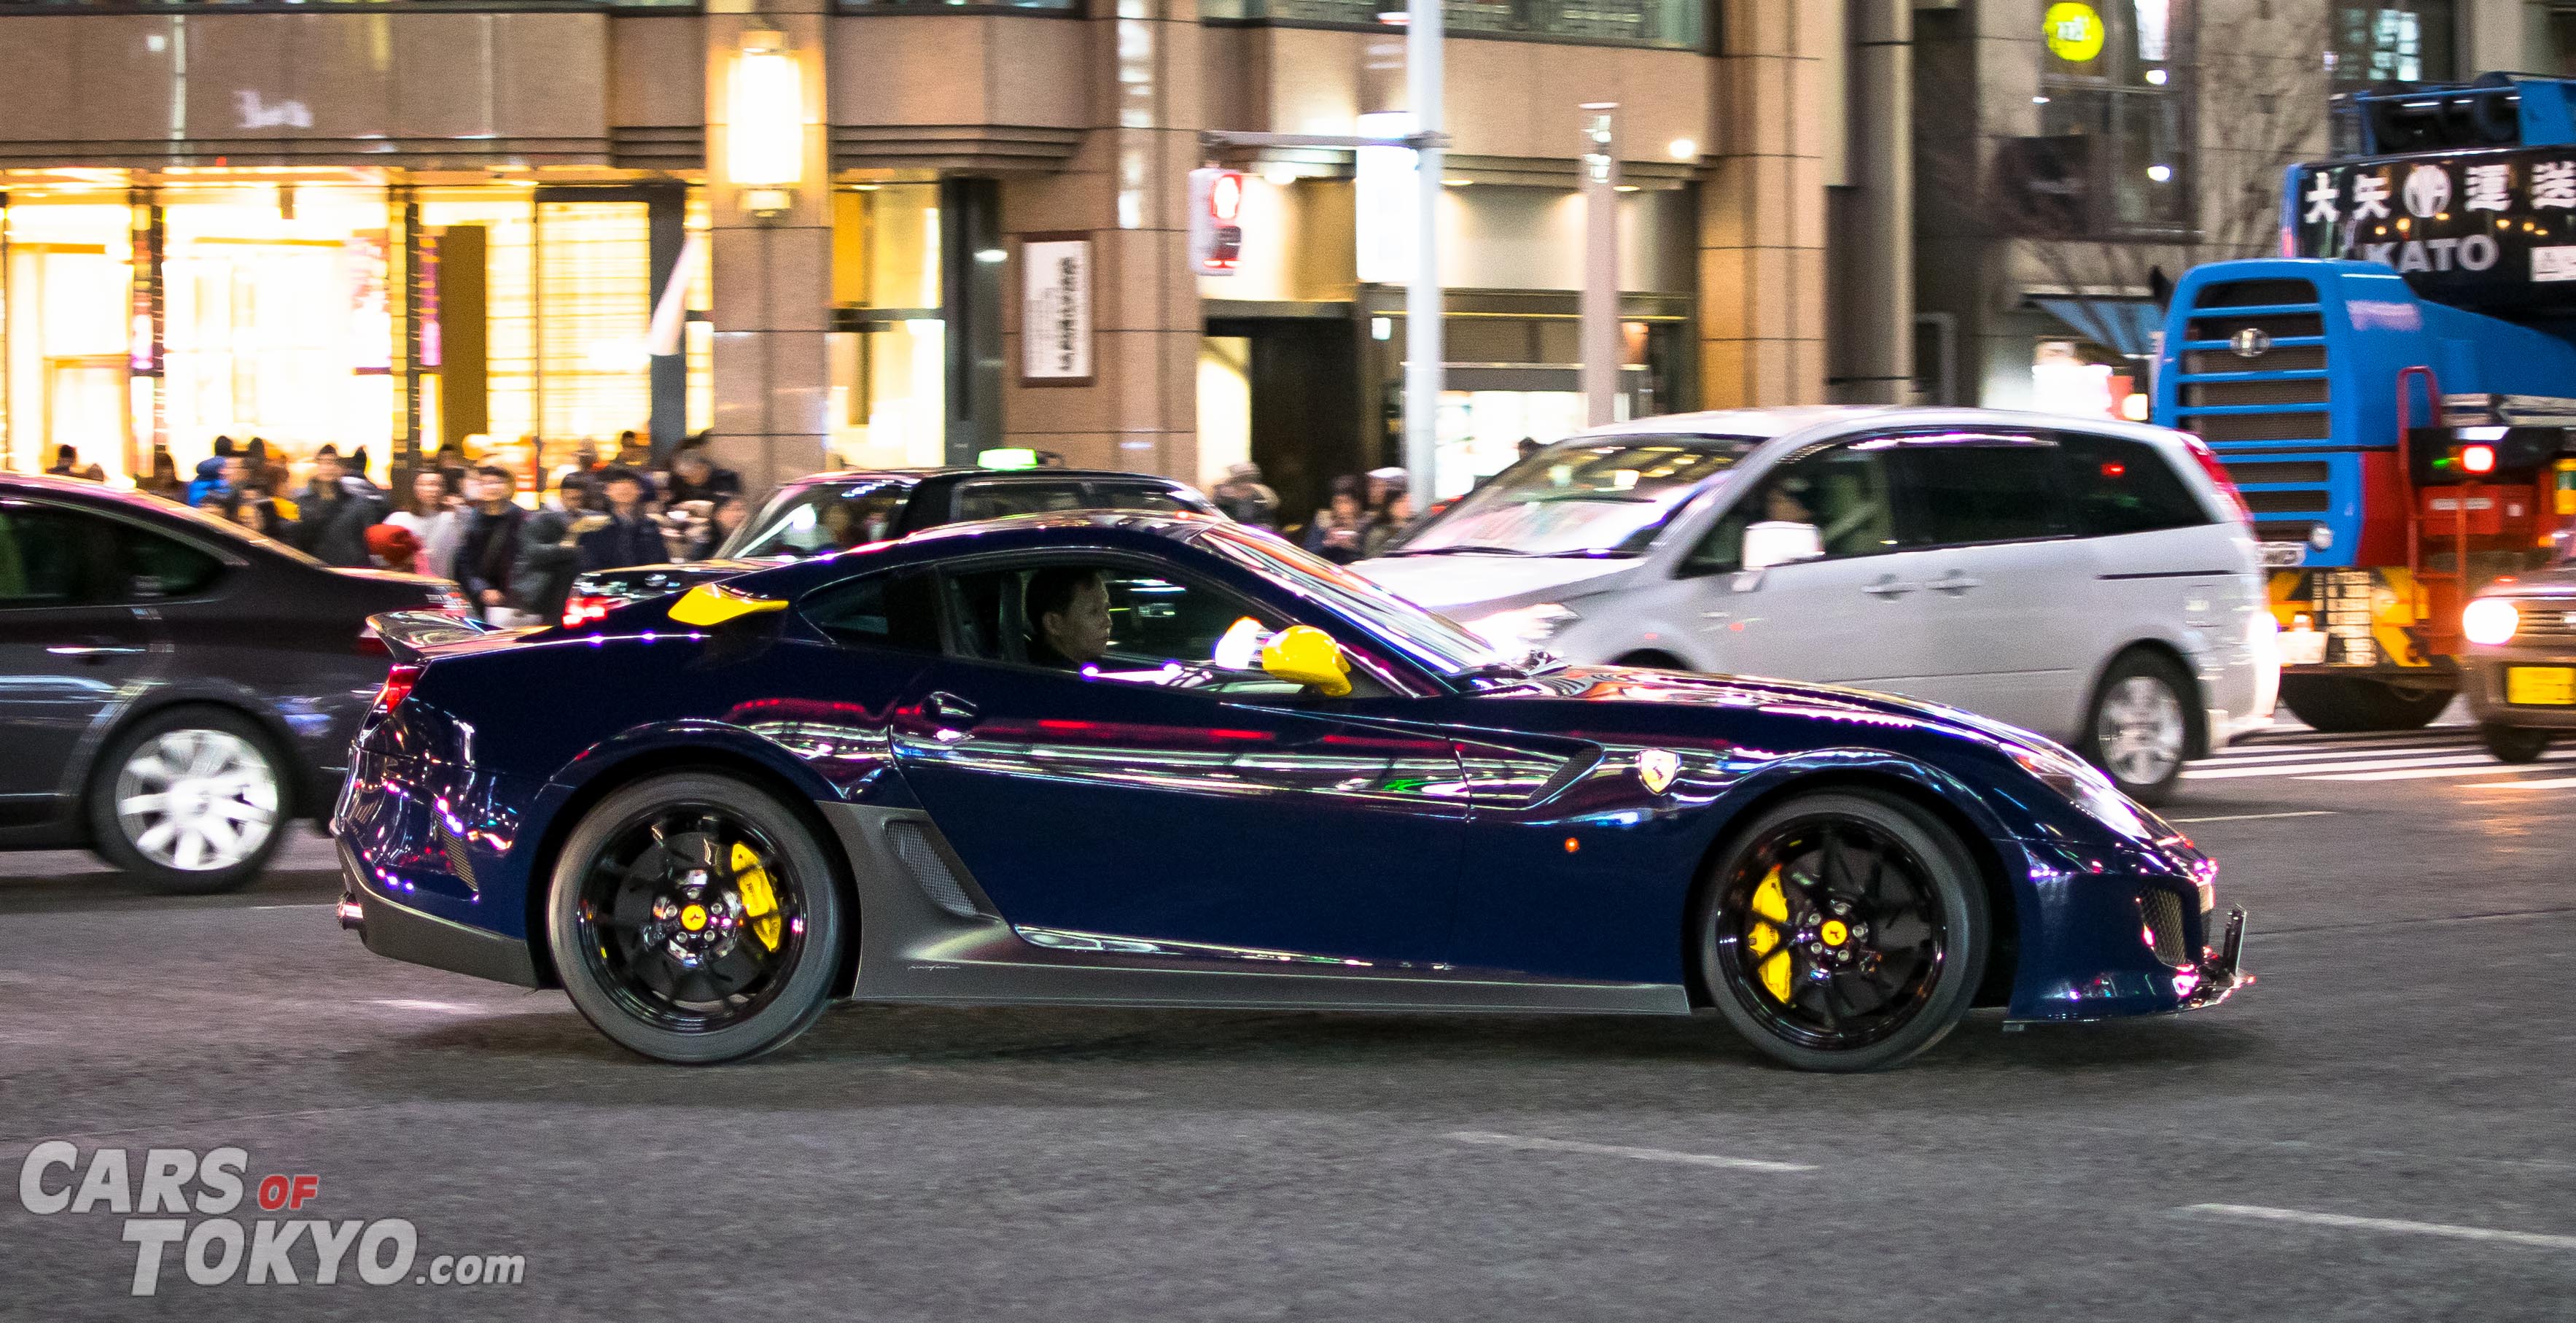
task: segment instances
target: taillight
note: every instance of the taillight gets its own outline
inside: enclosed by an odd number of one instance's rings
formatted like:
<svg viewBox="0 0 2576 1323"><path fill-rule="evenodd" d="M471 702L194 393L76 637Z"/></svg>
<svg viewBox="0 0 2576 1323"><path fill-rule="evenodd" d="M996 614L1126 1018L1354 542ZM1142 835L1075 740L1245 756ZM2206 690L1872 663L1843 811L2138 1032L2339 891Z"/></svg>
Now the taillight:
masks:
<svg viewBox="0 0 2576 1323"><path fill-rule="evenodd" d="M372 715L379 716L389 714L408 696L424 668L418 665L398 664L389 668L386 678L374 700Z"/></svg>
<svg viewBox="0 0 2576 1323"><path fill-rule="evenodd" d="M2195 434L2184 431L2183 436L2192 455L2217 489L2234 509L2240 522L2251 524L2255 518L2238 487L2222 462L2205 442Z"/></svg>
<svg viewBox="0 0 2576 1323"><path fill-rule="evenodd" d="M601 620L616 604L614 598L576 595L568 598L561 623L567 627L573 627Z"/></svg>
<svg viewBox="0 0 2576 1323"><path fill-rule="evenodd" d="M365 655L389 655L389 649L376 629L370 624L362 628L356 640L356 651Z"/></svg>

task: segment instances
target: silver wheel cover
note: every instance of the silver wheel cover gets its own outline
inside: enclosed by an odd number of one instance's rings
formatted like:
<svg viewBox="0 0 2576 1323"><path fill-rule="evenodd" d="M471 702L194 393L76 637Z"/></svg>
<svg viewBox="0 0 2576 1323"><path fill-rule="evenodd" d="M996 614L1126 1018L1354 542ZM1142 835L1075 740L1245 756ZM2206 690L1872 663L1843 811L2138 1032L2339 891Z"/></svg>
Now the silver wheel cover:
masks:
<svg viewBox="0 0 2576 1323"><path fill-rule="evenodd" d="M138 747L118 772L115 789L117 819L125 837L140 855L158 865L185 872L211 872L232 868L262 849L275 829L280 797L275 770L254 745L239 736L223 730L183 729L163 733Z"/></svg>
<svg viewBox="0 0 2576 1323"><path fill-rule="evenodd" d="M2166 683L2150 675L2133 675L2119 681L2103 697L2096 723L2096 737L2106 766L2123 785L2145 785L2159 783L2172 774L2182 761L2188 728L2181 702Z"/></svg>

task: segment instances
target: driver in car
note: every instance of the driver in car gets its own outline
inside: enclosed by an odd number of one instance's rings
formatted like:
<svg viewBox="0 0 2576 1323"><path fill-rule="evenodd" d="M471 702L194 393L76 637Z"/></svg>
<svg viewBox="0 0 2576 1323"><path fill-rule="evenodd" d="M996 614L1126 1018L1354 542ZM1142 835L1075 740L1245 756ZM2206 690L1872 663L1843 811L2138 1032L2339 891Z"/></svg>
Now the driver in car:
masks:
<svg viewBox="0 0 2576 1323"><path fill-rule="evenodd" d="M1051 566L1032 573L1024 591L1023 610L1033 632L1028 644L1030 662L1070 670L1101 661L1107 652L1111 627L1108 596L1101 571L1088 567Z"/></svg>

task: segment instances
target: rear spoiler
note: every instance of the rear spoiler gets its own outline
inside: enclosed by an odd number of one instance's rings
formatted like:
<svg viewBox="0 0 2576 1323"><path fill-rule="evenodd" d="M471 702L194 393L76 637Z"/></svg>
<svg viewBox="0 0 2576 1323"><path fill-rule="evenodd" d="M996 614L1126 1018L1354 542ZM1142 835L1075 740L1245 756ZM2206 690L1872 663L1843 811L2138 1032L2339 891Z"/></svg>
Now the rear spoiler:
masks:
<svg viewBox="0 0 2576 1323"><path fill-rule="evenodd" d="M544 627L500 628L477 619L436 612L414 610L383 613L369 617L368 624L398 664L417 664L429 659L432 653L479 650L458 645L473 644L498 645Z"/></svg>

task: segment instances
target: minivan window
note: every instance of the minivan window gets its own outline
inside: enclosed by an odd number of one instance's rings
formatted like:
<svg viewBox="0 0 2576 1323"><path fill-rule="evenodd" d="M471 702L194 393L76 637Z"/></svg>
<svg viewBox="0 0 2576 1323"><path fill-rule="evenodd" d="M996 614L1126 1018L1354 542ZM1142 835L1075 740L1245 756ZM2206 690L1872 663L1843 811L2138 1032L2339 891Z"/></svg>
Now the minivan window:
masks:
<svg viewBox="0 0 2576 1323"><path fill-rule="evenodd" d="M1685 573L1723 572L1740 568L1746 528L1765 525L1775 546L1803 541L1808 550L1796 559L1834 559L1877 554L1896 549L1897 539L1883 451L1836 445L1791 455L1761 481L1760 487L1734 502L1682 564Z"/></svg>
<svg viewBox="0 0 2576 1323"><path fill-rule="evenodd" d="M1901 445L1891 450L1912 516L1908 546L1948 546L2035 539L2061 535L2068 531L2062 510L2057 446L2036 437L2024 439L1988 438Z"/></svg>
<svg viewBox="0 0 2576 1323"><path fill-rule="evenodd" d="M2058 437L2065 480L2077 532L2086 536L2106 536L2209 524L2215 521L2157 448L2138 440L2080 433L2063 433Z"/></svg>
<svg viewBox="0 0 2576 1323"><path fill-rule="evenodd" d="M1729 469L1759 445L1759 438L1724 436L1630 436L1561 443L1530 456L1493 477L1395 546L1389 554L1482 553L1545 556L1640 556L1702 481Z"/></svg>

